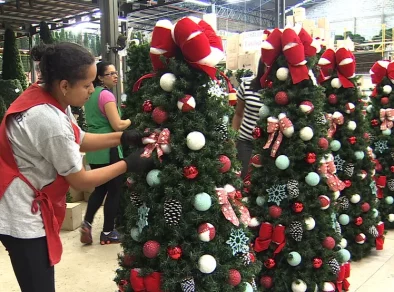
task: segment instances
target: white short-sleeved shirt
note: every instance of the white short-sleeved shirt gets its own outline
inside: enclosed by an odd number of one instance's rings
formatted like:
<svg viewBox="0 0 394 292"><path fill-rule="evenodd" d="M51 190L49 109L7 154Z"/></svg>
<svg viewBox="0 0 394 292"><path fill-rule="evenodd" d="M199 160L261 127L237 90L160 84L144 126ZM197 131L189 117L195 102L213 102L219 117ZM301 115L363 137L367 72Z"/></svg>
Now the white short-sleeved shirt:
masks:
<svg viewBox="0 0 394 292"><path fill-rule="evenodd" d="M54 181L57 175L65 176L79 171L83 168L80 146L76 143L71 121L76 122L69 106L66 110L66 114L50 104L44 104L33 107L26 111L9 117L7 121L7 132L17 164L21 172L35 188L40 189ZM16 178L10 185L0 200L0 234L26 239L42 237L46 235L40 211L35 214L31 213L31 207L34 197L34 192L20 179ZM80 129L81 143L85 133Z"/></svg>

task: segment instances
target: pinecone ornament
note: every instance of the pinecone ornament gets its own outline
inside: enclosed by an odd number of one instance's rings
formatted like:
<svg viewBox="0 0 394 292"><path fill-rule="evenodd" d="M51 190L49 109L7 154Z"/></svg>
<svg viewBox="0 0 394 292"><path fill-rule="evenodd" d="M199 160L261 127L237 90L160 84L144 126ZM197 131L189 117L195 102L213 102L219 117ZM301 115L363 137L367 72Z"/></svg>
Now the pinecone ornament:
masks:
<svg viewBox="0 0 394 292"><path fill-rule="evenodd" d="M328 122L327 121L324 114L322 114L316 117L316 123L320 125L324 125Z"/></svg>
<svg viewBox="0 0 394 292"><path fill-rule="evenodd" d="M243 264L246 266L250 265L251 263L251 259L249 253L243 253L239 255L241 259Z"/></svg>
<svg viewBox="0 0 394 292"><path fill-rule="evenodd" d="M340 270L340 266L337 260L336 259L332 259L328 261L328 264L332 270L333 274L338 275L338 274Z"/></svg>
<svg viewBox="0 0 394 292"><path fill-rule="evenodd" d="M185 279L181 281L181 288L183 292L195 292L195 283L193 278L191 277L189 278L185 278Z"/></svg>
<svg viewBox="0 0 394 292"><path fill-rule="evenodd" d="M298 242L302 241L303 234L302 223L298 221L293 221L295 222L292 222L289 228L290 235L291 235L294 240Z"/></svg>
<svg viewBox="0 0 394 292"><path fill-rule="evenodd" d="M289 180L287 184L287 188L288 194L289 199L294 199L298 197L299 193L298 181L294 180Z"/></svg>
<svg viewBox="0 0 394 292"><path fill-rule="evenodd" d="M131 192L130 195L130 200L132 204L133 205L138 208L142 206L143 204L143 203L140 198L139 194L138 194L135 192Z"/></svg>
<svg viewBox="0 0 394 292"><path fill-rule="evenodd" d="M345 167L344 172L346 176L351 177L353 176L354 172L354 164L352 163L348 163Z"/></svg>
<svg viewBox="0 0 394 292"><path fill-rule="evenodd" d="M349 199L346 197L339 197L337 200L337 204L338 202L339 209L343 210L347 210L349 207Z"/></svg>
<svg viewBox="0 0 394 292"><path fill-rule="evenodd" d="M336 233L341 234L342 234L341 226L340 225L338 221L335 221L335 229Z"/></svg>
<svg viewBox="0 0 394 292"><path fill-rule="evenodd" d="M375 226L371 226L368 231L369 231L370 234L375 238L376 238L380 235L379 234Z"/></svg>
<svg viewBox="0 0 394 292"><path fill-rule="evenodd" d="M181 218L182 210L182 206L180 202L174 199L167 199L164 204L164 218L166 223L170 226L175 226L179 224Z"/></svg>
<svg viewBox="0 0 394 292"><path fill-rule="evenodd" d="M252 279L250 283L251 283L253 290L253 291L257 291L257 285L255 279Z"/></svg>
<svg viewBox="0 0 394 292"><path fill-rule="evenodd" d="M394 191L394 179L390 179L387 181L387 185L390 191Z"/></svg>
<svg viewBox="0 0 394 292"><path fill-rule="evenodd" d="M218 125L215 129L215 130L218 134L219 140L222 141L228 140L228 128L226 124L220 124L222 125Z"/></svg>

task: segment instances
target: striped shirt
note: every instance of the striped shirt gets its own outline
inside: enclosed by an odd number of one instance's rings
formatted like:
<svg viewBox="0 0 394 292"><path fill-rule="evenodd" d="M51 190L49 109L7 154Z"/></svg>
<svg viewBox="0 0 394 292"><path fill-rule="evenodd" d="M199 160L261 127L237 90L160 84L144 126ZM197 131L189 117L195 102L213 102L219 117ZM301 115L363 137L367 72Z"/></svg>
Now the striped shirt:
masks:
<svg viewBox="0 0 394 292"><path fill-rule="evenodd" d="M251 86L251 79L246 81L242 82L240 86L237 91L237 98L241 100L245 103L244 113L241 125L239 131L239 139L242 140L249 140L247 141L253 140L252 132L256 125L257 121L259 118L259 111L263 103L261 94L257 92L252 91Z"/></svg>

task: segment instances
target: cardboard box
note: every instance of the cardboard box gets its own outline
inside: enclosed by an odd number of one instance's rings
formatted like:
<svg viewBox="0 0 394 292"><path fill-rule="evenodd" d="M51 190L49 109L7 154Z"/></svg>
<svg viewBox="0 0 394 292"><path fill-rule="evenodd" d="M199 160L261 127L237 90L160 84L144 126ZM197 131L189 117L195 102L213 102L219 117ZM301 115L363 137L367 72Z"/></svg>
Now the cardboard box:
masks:
<svg viewBox="0 0 394 292"><path fill-rule="evenodd" d="M312 20L306 19L302 21L302 26L308 33L308 34L312 35L313 33L313 31L316 27L316 25L314 21Z"/></svg>
<svg viewBox="0 0 394 292"><path fill-rule="evenodd" d="M318 28L322 28L326 30L327 29L329 28L329 22L327 18L320 18L319 20L318 18L317 24Z"/></svg>
<svg viewBox="0 0 394 292"><path fill-rule="evenodd" d="M248 69L252 71L252 72L256 74L260 57L260 52L250 52L252 53L248 53L239 55L238 60L238 69Z"/></svg>
<svg viewBox="0 0 394 292"><path fill-rule="evenodd" d="M286 16L286 26L294 26L295 22L294 17L293 15L289 16Z"/></svg>
<svg viewBox="0 0 394 292"><path fill-rule="evenodd" d="M296 7L298 8L294 8L293 11L293 15L296 16L302 16L306 17L306 9L302 7Z"/></svg>
<svg viewBox="0 0 394 292"><path fill-rule="evenodd" d="M259 30L255 31L252 31L244 32L240 34L239 43L240 45L239 54L245 54L249 52L260 51L263 41L266 36L266 35L263 30Z"/></svg>
<svg viewBox="0 0 394 292"><path fill-rule="evenodd" d="M67 203L66 212L65 218L61 228L62 230L71 231L75 230L80 227L82 220L82 207L81 203Z"/></svg>
<svg viewBox="0 0 394 292"><path fill-rule="evenodd" d="M228 54L226 57L226 69L229 70L237 70L238 68L238 53L234 54Z"/></svg>
<svg viewBox="0 0 394 292"><path fill-rule="evenodd" d="M84 200L84 193L83 191L79 191L74 189L71 187L69 189L70 194L72 198L72 202L76 202Z"/></svg>
<svg viewBox="0 0 394 292"><path fill-rule="evenodd" d="M235 35L228 36L226 39L226 55L237 54L238 54L239 50L239 45L240 47L239 40L239 34L235 34Z"/></svg>
<svg viewBox="0 0 394 292"><path fill-rule="evenodd" d="M325 39L325 30L322 28L314 28L313 31L312 35L313 37L314 38Z"/></svg>

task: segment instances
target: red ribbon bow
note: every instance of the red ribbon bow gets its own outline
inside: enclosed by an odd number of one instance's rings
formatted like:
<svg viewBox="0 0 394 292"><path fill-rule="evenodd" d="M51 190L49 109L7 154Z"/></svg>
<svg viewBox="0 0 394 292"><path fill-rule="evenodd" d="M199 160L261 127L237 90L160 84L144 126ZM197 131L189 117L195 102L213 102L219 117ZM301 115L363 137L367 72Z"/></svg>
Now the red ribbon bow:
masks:
<svg viewBox="0 0 394 292"><path fill-rule="evenodd" d="M350 263L346 263L342 265L341 265L339 273L337 277L336 285L337 289L337 291L348 291L350 286L350 284L348 280L347 280L350 276L350 272L351 266L350 268Z"/></svg>
<svg viewBox="0 0 394 292"><path fill-rule="evenodd" d="M251 219L249 211L247 207L243 205L240 200L242 197L237 196L237 192L234 187L230 185L227 185L223 188L216 188L216 192L222 212L226 219L238 227L240 222L247 226ZM232 203L237 209L240 214L239 220L232 206Z"/></svg>
<svg viewBox="0 0 394 292"><path fill-rule="evenodd" d="M394 82L394 62L385 61L381 60L383 61L378 61L371 67L370 71L372 82L373 84L377 85L381 83L383 81L384 77L388 77L391 81L393 84ZM374 98L377 94L377 89L376 86L371 95Z"/></svg>
<svg viewBox="0 0 394 292"><path fill-rule="evenodd" d="M265 222L262 223L260 228L259 235L255 240L254 249L257 252L261 252L267 250L272 242L278 245L274 252L274 255L278 254L284 248L285 244L285 226L281 225L273 226L271 223Z"/></svg>
<svg viewBox="0 0 394 292"><path fill-rule="evenodd" d="M305 56L306 57L314 56L320 49L320 47L304 29L297 26L294 28L286 28L283 32L277 28L272 31L262 45L261 54L261 61L267 66L267 70L260 80L262 87L265 87L267 83L267 78L271 70L272 66L281 53L283 53L288 63L288 66L292 79L294 85L304 80L309 80L309 70L306 64Z"/></svg>
<svg viewBox="0 0 394 292"><path fill-rule="evenodd" d="M169 129L166 128L159 132L156 131L149 136L142 139L143 143L146 144L144 151L141 155L141 157L144 157L149 158L151 155L154 149L156 149L159 160L162 161L161 157L164 153L162 147L167 146L169 146L170 140L170 133Z"/></svg>
<svg viewBox="0 0 394 292"><path fill-rule="evenodd" d="M278 133L276 140L273 145L271 151L271 157L275 157L283 139L283 135L290 138L294 132L294 128L292 123L290 119L284 114L280 114L278 119L270 116L267 120L268 121L267 126L267 132L269 133L269 137L263 149L268 149L274 141L275 134Z"/></svg>
<svg viewBox="0 0 394 292"><path fill-rule="evenodd" d="M385 229L384 222L380 222L376 227L376 228L378 232L378 236L375 240L375 245L377 250L383 250L384 242L384 231Z"/></svg>
<svg viewBox="0 0 394 292"><path fill-rule="evenodd" d="M319 84L331 78L332 74L336 71L339 79L341 82L344 88L355 88L354 83L348 79L355 77L355 71L356 67L355 58L351 51L345 48L339 48L336 52L332 49L327 49L322 55L318 63L321 69L320 71Z"/></svg>
<svg viewBox="0 0 394 292"><path fill-rule="evenodd" d="M326 182L330 189L334 192L341 191L346 187L345 183L338 178L335 173L336 173L336 169L332 155L329 155L327 159L323 159L321 162L321 166L319 168L319 173L326 178Z"/></svg>
<svg viewBox="0 0 394 292"><path fill-rule="evenodd" d="M329 124L329 127L327 135L330 138L332 138L336 132L337 126L343 125L344 121L344 116L339 112L335 112L332 114L326 114L326 118Z"/></svg>
<svg viewBox="0 0 394 292"><path fill-rule="evenodd" d="M137 269L132 269L130 275L130 284L134 292L162 292L161 287L161 274L158 272L154 272L148 275L143 277L139 276L139 270Z"/></svg>
<svg viewBox="0 0 394 292"><path fill-rule="evenodd" d="M380 176L378 177L374 176L374 178L377 188L377 198L382 199L383 199L384 195L383 194L383 190L386 186L387 179L386 176Z"/></svg>
<svg viewBox="0 0 394 292"><path fill-rule="evenodd" d="M384 130L393 128L394 124L393 122L394 120L394 109L389 108L387 109L380 109L380 121L382 122L380 128L382 131Z"/></svg>

